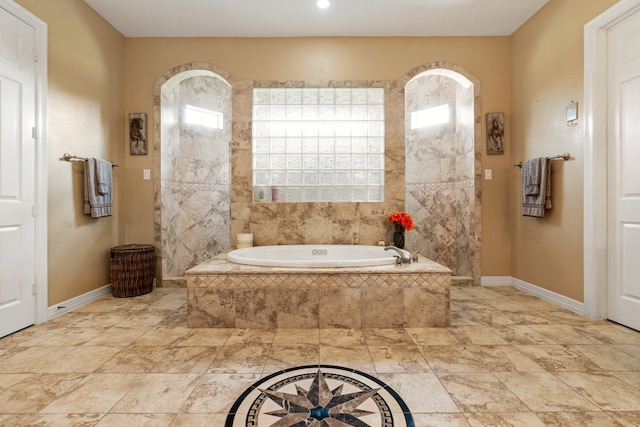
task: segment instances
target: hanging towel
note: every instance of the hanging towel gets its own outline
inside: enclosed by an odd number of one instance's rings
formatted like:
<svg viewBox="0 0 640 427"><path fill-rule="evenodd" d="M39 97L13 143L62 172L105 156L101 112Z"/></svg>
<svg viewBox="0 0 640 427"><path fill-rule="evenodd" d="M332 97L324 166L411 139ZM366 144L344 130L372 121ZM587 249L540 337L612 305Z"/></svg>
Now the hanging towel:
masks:
<svg viewBox="0 0 640 427"><path fill-rule="evenodd" d="M112 196L111 191L112 187L111 182L111 172L109 169L108 177L102 177L103 182L102 186L105 193L100 193L100 183L98 177L98 162L102 162L107 163L111 169L111 163L102 160L90 158L85 161L84 176L84 213L95 218L111 216L112 212L112 208L111 204Z"/></svg>
<svg viewBox="0 0 640 427"><path fill-rule="evenodd" d="M522 162L522 185L527 196L533 196L538 195L540 191L541 175L542 165L547 159L542 157Z"/></svg>
<svg viewBox="0 0 640 427"><path fill-rule="evenodd" d="M538 194L532 195L528 195L526 189L527 182L523 171L522 186L522 197L523 205L522 212L523 216L531 216L540 218L544 217L545 211L552 208L551 197L551 168L550 161L548 158L544 158L540 165L540 181Z"/></svg>
<svg viewBox="0 0 640 427"><path fill-rule="evenodd" d="M95 159L96 165L96 174L97 190L100 195L110 194L112 187L112 165L110 162L100 159Z"/></svg>

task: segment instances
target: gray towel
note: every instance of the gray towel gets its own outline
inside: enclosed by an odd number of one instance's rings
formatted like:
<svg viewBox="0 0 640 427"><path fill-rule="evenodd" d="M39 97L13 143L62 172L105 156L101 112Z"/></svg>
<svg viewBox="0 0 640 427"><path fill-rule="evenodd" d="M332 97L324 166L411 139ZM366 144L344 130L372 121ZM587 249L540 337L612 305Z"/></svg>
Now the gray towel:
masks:
<svg viewBox="0 0 640 427"><path fill-rule="evenodd" d="M523 175L522 195L523 205L522 212L523 216L531 216L540 218L544 217L545 211L552 208L551 197L551 169L550 160L544 157L540 167L540 181L538 194L532 195L528 195L526 191L526 183Z"/></svg>
<svg viewBox="0 0 640 427"><path fill-rule="evenodd" d="M96 174L97 190L100 195L110 194L112 187L112 165L110 162L100 159L95 159L96 164L96 168L95 170Z"/></svg>
<svg viewBox="0 0 640 427"><path fill-rule="evenodd" d="M109 172L108 183L104 177L103 188L108 191L102 195L99 191L100 185L98 181L98 159L90 158L85 161L84 176L84 213L95 218L111 216L112 212L111 199L112 199L111 190L111 175ZM111 162L101 161L107 163L111 168Z"/></svg>
<svg viewBox="0 0 640 427"><path fill-rule="evenodd" d="M542 157L522 162L522 185L527 196L534 196L540 193L541 173L542 165L547 159L543 157Z"/></svg>

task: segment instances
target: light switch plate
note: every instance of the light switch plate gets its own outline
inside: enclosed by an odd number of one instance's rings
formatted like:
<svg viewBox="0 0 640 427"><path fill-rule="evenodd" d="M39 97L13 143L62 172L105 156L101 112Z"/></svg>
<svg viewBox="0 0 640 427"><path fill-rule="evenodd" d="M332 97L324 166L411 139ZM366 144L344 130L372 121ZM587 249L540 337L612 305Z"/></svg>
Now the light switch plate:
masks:
<svg viewBox="0 0 640 427"><path fill-rule="evenodd" d="M492 169L485 169L485 180L492 180Z"/></svg>
<svg viewBox="0 0 640 427"><path fill-rule="evenodd" d="M150 180L150 169L144 169L143 172L143 180Z"/></svg>

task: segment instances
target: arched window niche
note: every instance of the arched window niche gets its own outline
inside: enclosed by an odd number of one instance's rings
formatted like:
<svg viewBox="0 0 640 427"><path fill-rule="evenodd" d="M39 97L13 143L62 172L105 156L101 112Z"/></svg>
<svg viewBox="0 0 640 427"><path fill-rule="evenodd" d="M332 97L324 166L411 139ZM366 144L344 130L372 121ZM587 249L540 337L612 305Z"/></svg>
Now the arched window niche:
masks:
<svg viewBox="0 0 640 427"><path fill-rule="evenodd" d="M454 284L470 283L480 284L480 277L481 171L480 85L478 79L463 69L452 64L434 63L412 71L402 82L405 94L405 209L413 215L416 232L406 233L407 246L453 270Z"/></svg>
<svg viewBox="0 0 640 427"><path fill-rule="evenodd" d="M156 272L159 280L183 282L186 270L230 248L231 160L231 135L232 129L231 102L232 92L227 73L209 64L187 64L170 70L157 81L154 90L154 163Z"/></svg>

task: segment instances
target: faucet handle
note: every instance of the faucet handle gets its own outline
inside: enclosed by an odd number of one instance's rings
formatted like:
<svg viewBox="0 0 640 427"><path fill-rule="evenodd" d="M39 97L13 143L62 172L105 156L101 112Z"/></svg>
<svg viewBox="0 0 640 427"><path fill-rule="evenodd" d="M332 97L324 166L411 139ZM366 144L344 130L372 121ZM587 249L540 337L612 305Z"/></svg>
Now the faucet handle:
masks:
<svg viewBox="0 0 640 427"><path fill-rule="evenodd" d="M418 255L420 251L415 251L412 255L412 261L414 262L418 262L419 258Z"/></svg>

